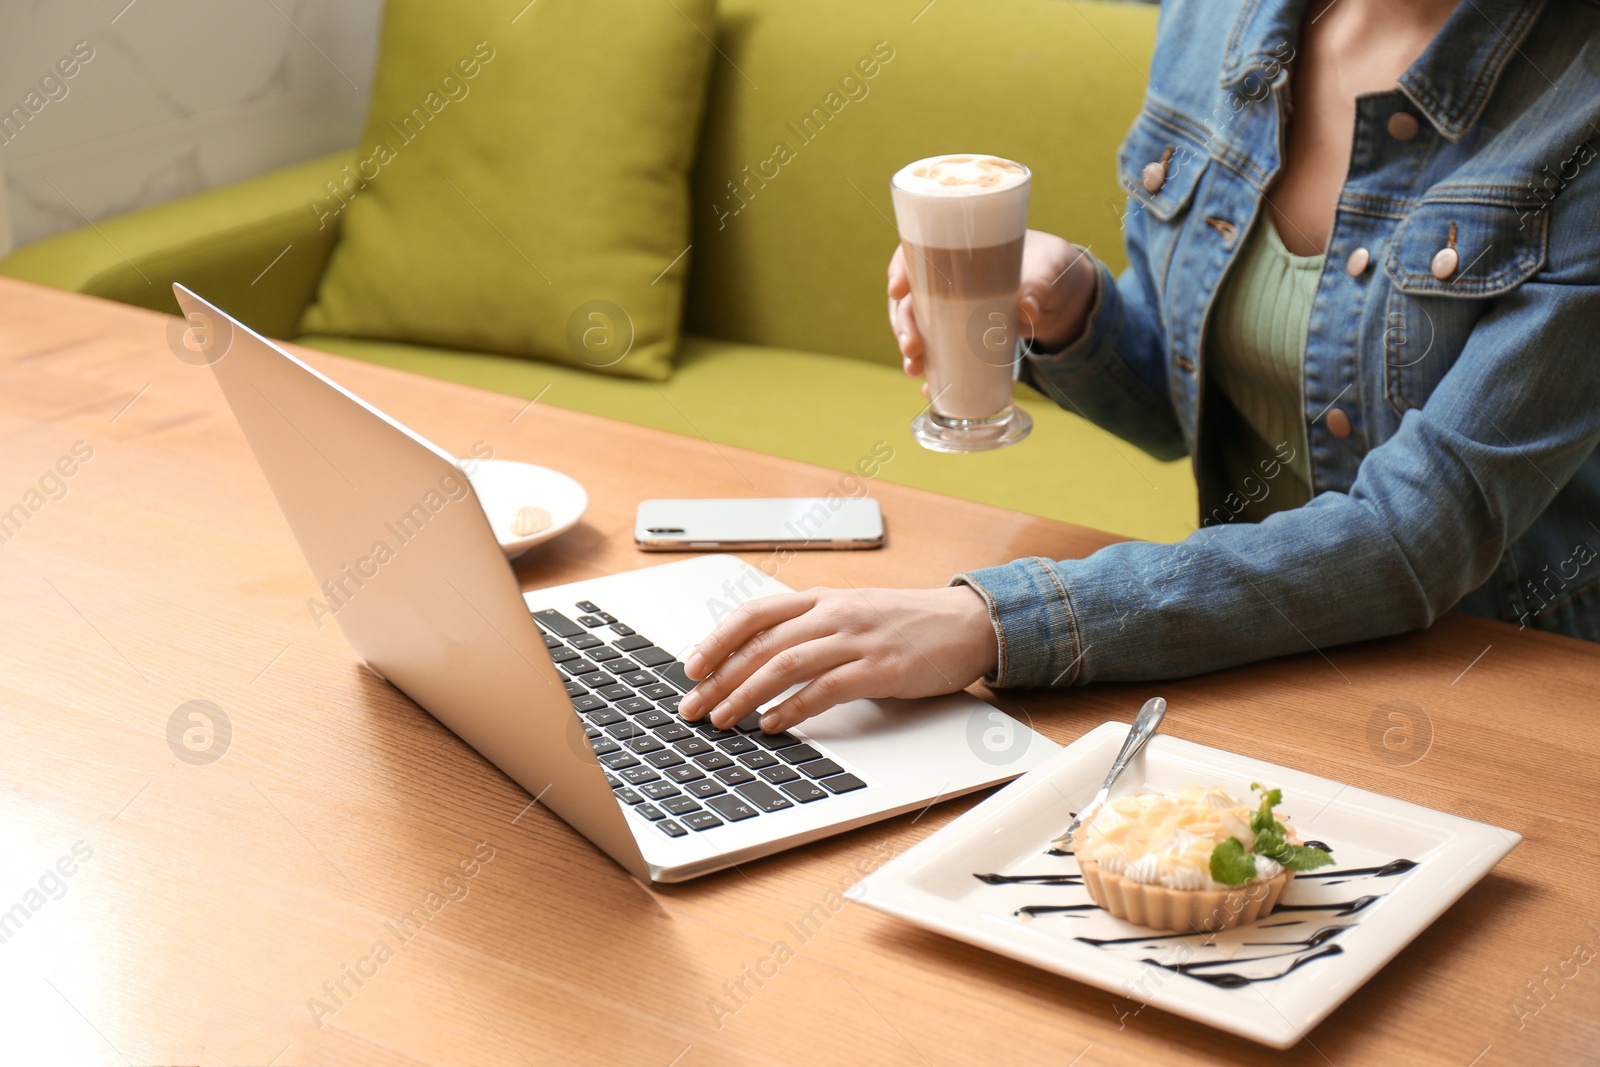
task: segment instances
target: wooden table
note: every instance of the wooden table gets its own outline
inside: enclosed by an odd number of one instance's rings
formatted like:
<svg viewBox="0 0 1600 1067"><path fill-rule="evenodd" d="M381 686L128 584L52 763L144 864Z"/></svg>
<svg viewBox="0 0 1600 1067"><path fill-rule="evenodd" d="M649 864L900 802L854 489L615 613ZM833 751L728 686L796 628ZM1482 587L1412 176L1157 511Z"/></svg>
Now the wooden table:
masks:
<svg viewBox="0 0 1600 1067"><path fill-rule="evenodd" d="M171 356L161 315L6 281L0 285L0 511L22 502L27 520L0 544L5 643L0 710L0 1062L24 1064L741 1064L745 1063L1114 1064L1546 1064L1594 1062L1600 1004L1600 818L1600 647L1452 614L1427 632L1164 685L1170 732L1525 833L1512 855L1294 1050L1277 1053L1152 1009L1120 1018L1136 1004L845 904L802 946L785 925L971 806L953 801L680 887L645 889L416 707L359 667L335 627L313 624L310 575L209 373ZM631 509L643 495L821 495L842 474L322 355L311 362L447 449L550 463L575 475L592 494L585 523L519 568L529 588L663 561L631 547ZM798 555L780 571L787 584L941 585L954 570L1028 555L1078 556L1111 540L1105 534L878 482L893 541L882 553ZM1001 694L1060 743L1109 718L1128 720L1147 686ZM177 758L167 733L176 708L197 699L223 708L232 733L223 757L203 766ZM1390 700L1416 703L1431 721L1432 749L1411 766L1368 739L1369 719ZM797 953L747 998L727 993L781 939ZM93 456L34 499L26 493L76 445ZM396 927L419 904L426 925Z"/></svg>

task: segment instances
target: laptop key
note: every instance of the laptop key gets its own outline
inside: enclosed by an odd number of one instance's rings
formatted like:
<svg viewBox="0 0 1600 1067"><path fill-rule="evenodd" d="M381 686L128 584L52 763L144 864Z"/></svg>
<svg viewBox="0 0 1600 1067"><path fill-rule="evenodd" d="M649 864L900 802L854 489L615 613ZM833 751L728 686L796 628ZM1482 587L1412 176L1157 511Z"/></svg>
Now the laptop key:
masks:
<svg viewBox="0 0 1600 1067"><path fill-rule="evenodd" d="M726 753L734 755L756 751L758 746L748 738L741 736L736 736L717 743L717 747Z"/></svg>
<svg viewBox="0 0 1600 1067"><path fill-rule="evenodd" d="M650 647L654 644L649 639L635 633L631 633L611 642L614 647L623 651L631 651Z"/></svg>
<svg viewBox="0 0 1600 1067"><path fill-rule="evenodd" d="M802 744L779 749L777 753L784 761L793 764L799 764L822 758L820 753L809 745Z"/></svg>
<svg viewBox="0 0 1600 1067"><path fill-rule="evenodd" d="M721 729L715 726L708 720L701 720L694 724L694 728L702 737L714 741L725 740L737 736L736 732Z"/></svg>
<svg viewBox="0 0 1600 1067"><path fill-rule="evenodd" d="M615 789L621 786L622 784L619 779L609 773L605 773L605 780L610 788Z"/></svg>
<svg viewBox="0 0 1600 1067"><path fill-rule="evenodd" d="M622 722L606 727L606 732L618 740L625 740L642 735L644 731L639 727L631 722Z"/></svg>
<svg viewBox="0 0 1600 1067"><path fill-rule="evenodd" d="M580 654L575 650L563 646L557 649L552 650L550 654L553 661L558 664L580 659Z"/></svg>
<svg viewBox="0 0 1600 1067"><path fill-rule="evenodd" d="M693 736L692 731L680 722L672 721L667 725L653 730L655 736L664 741L671 742L677 742Z"/></svg>
<svg viewBox="0 0 1600 1067"><path fill-rule="evenodd" d="M635 753L642 754L659 752L666 749L665 744L649 734L644 734L626 741L626 746Z"/></svg>
<svg viewBox="0 0 1600 1067"><path fill-rule="evenodd" d="M631 654L631 658L641 664L648 667L656 667L662 664L674 662L675 657L654 645L647 645L641 648L628 650Z"/></svg>
<svg viewBox="0 0 1600 1067"><path fill-rule="evenodd" d="M576 635L567 638L568 647L584 650L594 649L604 644L599 637L585 632L581 632Z"/></svg>
<svg viewBox="0 0 1600 1067"><path fill-rule="evenodd" d="M591 742L597 738L602 736L600 729L591 724L585 723L583 727L584 736Z"/></svg>
<svg viewBox="0 0 1600 1067"><path fill-rule="evenodd" d="M635 634L634 630L624 624L613 622L609 627L620 636L631 636Z"/></svg>
<svg viewBox="0 0 1600 1067"><path fill-rule="evenodd" d="M628 687L621 684L611 684L596 689L595 693L607 700L619 700L631 697L634 692Z"/></svg>
<svg viewBox="0 0 1600 1067"><path fill-rule="evenodd" d="M685 829L672 819L664 819L663 821L656 823L657 827L669 836L675 838L685 836L687 832Z"/></svg>
<svg viewBox="0 0 1600 1067"><path fill-rule="evenodd" d="M678 692L672 687L664 683L657 682L639 687L639 694L654 700L661 700L676 697Z"/></svg>
<svg viewBox="0 0 1600 1067"><path fill-rule="evenodd" d="M734 729L743 733L753 733L760 730L761 710L753 711L735 725Z"/></svg>
<svg viewBox="0 0 1600 1067"><path fill-rule="evenodd" d="M740 785L755 782L756 778L753 773L742 767L736 766L714 772L717 779L730 786Z"/></svg>
<svg viewBox="0 0 1600 1067"><path fill-rule="evenodd" d="M650 803L642 803L633 809L641 816L652 821L658 821L666 818L665 813Z"/></svg>
<svg viewBox="0 0 1600 1067"><path fill-rule="evenodd" d="M624 786L614 790L614 794L622 801L630 806L642 803L644 798L633 789Z"/></svg>
<svg viewBox="0 0 1600 1067"><path fill-rule="evenodd" d="M840 794L865 787L865 783L853 774L843 773L828 778L822 779L820 784L834 794Z"/></svg>
<svg viewBox="0 0 1600 1067"><path fill-rule="evenodd" d="M725 788L719 783L710 779L701 779L683 784L684 791L696 797L705 798L720 795L726 792Z"/></svg>
<svg viewBox="0 0 1600 1067"><path fill-rule="evenodd" d="M615 616L603 611L597 611L595 614L602 624L617 624Z"/></svg>
<svg viewBox="0 0 1600 1067"><path fill-rule="evenodd" d="M555 635L548 633L542 633L543 641L547 649L556 649L562 647L562 642L560 638Z"/></svg>
<svg viewBox="0 0 1600 1067"><path fill-rule="evenodd" d="M771 812L794 806L786 799L770 786L758 781L738 786L737 793L763 812Z"/></svg>
<svg viewBox="0 0 1600 1067"><path fill-rule="evenodd" d="M674 719L664 711L652 710L634 716L633 721L646 728L655 728L674 724Z"/></svg>
<svg viewBox="0 0 1600 1067"><path fill-rule="evenodd" d="M680 752L687 756L696 756L715 751L709 742L697 737L691 738L674 743L674 747Z"/></svg>
<svg viewBox="0 0 1600 1067"><path fill-rule="evenodd" d="M696 831L702 831L723 825L722 821L711 813L702 810L682 817L683 824Z"/></svg>
<svg viewBox="0 0 1600 1067"><path fill-rule="evenodd" d="M739 762L749 768L757 770L778 765L779 761L771 753L758 749L755 751L743 754L738 757Z"/></svg>
<svg viewBox="0 0 1600 1067"><path fill-rule="evenodd" d="M773 784L781 784L801 780L801 775L792 768L785 765L780 765L763 769L758 772L760 777Z"/></svg>
<svg viewBox="0 0 1600 1067"><path fill-rule="evenodd" d="M785 732L780 732L775 734L757 734L753 738L758 744L769 750L776 750L801 744L799 739Z"/></svg>
<svg viewBox="0 0 1600 1067"><path fill-rule="evenodd" d="M674 660L663 665L652 663L646 664L656 668L661 675L679 688L686 692L694 688L698 681L689 677L683 664ZM641 652L635 652L633 657L640 658Z"/></svg>
<svg viewBox="0 0 1600 1067"><path fill-rule="evenodd" d="M586 615L580 615L577 621L584 626L592 628L606 625L604 621L592 615L584 614Z"/></svg>
<svg viewBox="0 0 1600 1067"><path fill-rule="evenodd" d="M639 785L638 791L651 800L661 800L673 796L680 795L680 791L673 783L661 780L656 780Z"/></svg>
<svg viewBox="0 0 1600 1067"><path fill-rule="evenodd" d="M630 784L637 785L656 780L660 777L653 767L641 765L625 768L617 772L619 777L624 781Z"/></svg>
<svg viewBox="0 0 1600 1067"><path fill-rule="evenodd" d="M532 612L533 617L547 630L563 638L569 638L587 633L584 628L554 609L546 609Z"/></svg>
<svg viewBox="0 0 1600 1067"><path fill-rule="evenodd" d="M675 714L679 712L680 697L674 694L673 696L658 700L658 706L667 711Z"/></svg>
<svg viewBox="0 0 1600 1067"><path fill-rule="evenodd" d="M625 751L618 751L598 758L605 767L615 771L620 771L621 769L638 765L639 761L635 758L633 754Z"/></svg>
<svg viewBox="0 0 1600 1067"><path fill-rule="evenodd" d="M587 691L582 684L569 680L564 683L565 690L569 696L574 698L585 695Z"/></svg>
<svg viewBox="0 0 1600 1067"><path fill-rule="evenodd" d="M722 753L712 752L707 754L694 757L694 762L704 770L711 771L723 769L734 765L732 759Z"/></svg>
<svg viewBox="0 0 1600 1067"><path fill-rule="evenodd" d="M825 758L800 764L799 768L802 772L813 779L822 779L843 773L843 768L832 760Z"/></svg>
<svg viewBox="0 0 1600 1067"><path fill-rule="evenodd" d="M616 684L616 679L602 670L598 670L584 675L581 680L593 689L598 689Z"/></svg>
<svg viewBox="0 0 1600 1067"><path fill-rule="evenodd" d="M707 799L707 806L715 810L718 814L731 821L738 821L748 818L755 817L758 813L757 809L739 798L731 794Z"/></svg>
<svg viewBox="0 0 1600 1067"><path fill-rule="evenodd" d="M620 659L621 654L613 649L602 647L589 650L589 655L593 660L602 662Z"/></svg>
<svg viewBox="0 0 1600 1067"><path fill-rule="evenodd" d="M574 604L581 612L588 613L598 613L600 610L594 602L587 600L581 600Z"/></svg>
<svg viewBox="0 0 1600 1067"><path fill-rule="evenodd" d="M670 814L682 816L686 814L703 810L699 804L690 796L681 796L667 798L660 802L659 806Z"/></svg>
<svg viewBox="0 0 1600 1067"><path fill-rule="evenodd" d="M654 705L649 701L637 696L632 696L625 699L617 701L615 706L625 712L634 713L654 710Z"/></svg>
<svg viewBox="0 0 1600 1067"><path fill-rule="evenodd" d="M574 709L581 713L588 713L589 721L599 726L606 726L626 719L622 714L609 708L603 698L590 694L586 694L572 700Z"/></svg>
<svg viewBox="0 0 1600 1067"><path fill-rule="evenodd" d="M657 683L656 676L651 672L641 669L631 671L621 676L621 681L635 687L642 687Z"/></svg>
<svg viewBox="0 0 1600 1067"><path fill-rule="evenodd" d="M683 764L666 768L663 771L665 777L681 784L699 780L705 777L699 769L687 764Z"/></svg>
<svg viewBox="0 0 1600 1067"><path fill-rule="evenodd" d="M683 758L675 752L663 746L659 751L652 751L645 755L645 762L659 769L664 769L686 764ZM629 746L636 746L639 741L645 740L641 738L631 742ZM634 747L634 751L638 751L637 747Z"/></svg>
<svg viewBox="0 0 1600 1067"><path fill-rule="evenodd" d="M809 781L800 780L782 783L779 788L790 797L801 803L809 803L829 795L826 791Z"/></svg>
<svg viewBox="0 0 1600 1067"><path fill-rule="evenodd" d="M603 736L591 741L591 746L597 756L606 755L619 751L621 746L611 739Z"/></svg>
<svg viewBox="0 0 1600 1067"><path fill-rule="evenodd" d="M599 666L580 657L563 663L563 669L574 676L599 671Z"/></svg>

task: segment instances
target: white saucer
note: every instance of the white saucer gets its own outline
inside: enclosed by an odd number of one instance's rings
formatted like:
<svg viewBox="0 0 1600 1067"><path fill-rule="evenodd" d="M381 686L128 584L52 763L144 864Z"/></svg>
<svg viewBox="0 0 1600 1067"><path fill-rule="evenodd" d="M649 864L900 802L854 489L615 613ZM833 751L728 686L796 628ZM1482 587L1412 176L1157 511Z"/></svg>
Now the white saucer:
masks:
<svg viewBox="0 0 1600 1067"><path fill-rule="evenodd" d="M501 547L508 558L515 558L534 546L557 537L577 524L587 508L587 493L579 483L565 474L543 467L515 461L462 459L458 461L478 497ZM513 532L513 520L518 510L525 506L538 506L549 512L552 522L548 528L532 535L519 535Z"/></svg>

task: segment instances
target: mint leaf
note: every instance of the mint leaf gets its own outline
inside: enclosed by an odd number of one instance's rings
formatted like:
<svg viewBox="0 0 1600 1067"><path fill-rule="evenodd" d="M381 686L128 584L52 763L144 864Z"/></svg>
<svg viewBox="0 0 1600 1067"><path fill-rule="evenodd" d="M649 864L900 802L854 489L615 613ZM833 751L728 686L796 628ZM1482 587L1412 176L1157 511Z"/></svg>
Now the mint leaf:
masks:
<svg viewBox="0 0 1600 1067"><path fill-rule="evenodd" d="M1251 783L1252 790L1261 793L1261 802L1259 808L1252 813L1250 821L1252 829L1258 833L1269 831L1284 832L1284 828L1275 819L1272 814L1272 809L1281 802L1282 796L1280 789L1265 790L1259 783Z"/></svg>
<svg viewBox="0 0 1600 1067"><path fill-rule="evenodd" d="M1215 846L1210 862L1210 874L1217 882L1228 885L1241 885L1255 876L1255 857L1245 851L1241 842L1237 838L1229 837Z"/></svg>
<svg viewBox="0 0 1600 1067"><path fill-rule="evenodd" d="M1289 847L1286 838L1276 830L1263 830L1257 832L1253 849L1255 853L1275 858L1275 854L1284 848Z"/></svg>
<svg viewBox="0 0 1600 1067"><path fill-rule="evenodd" d="M1275 852L1264 853L1287 869L1299 872L1311 870L1332 864L1334 859L1323 849L1302 845L1285 844Z"/></svg>

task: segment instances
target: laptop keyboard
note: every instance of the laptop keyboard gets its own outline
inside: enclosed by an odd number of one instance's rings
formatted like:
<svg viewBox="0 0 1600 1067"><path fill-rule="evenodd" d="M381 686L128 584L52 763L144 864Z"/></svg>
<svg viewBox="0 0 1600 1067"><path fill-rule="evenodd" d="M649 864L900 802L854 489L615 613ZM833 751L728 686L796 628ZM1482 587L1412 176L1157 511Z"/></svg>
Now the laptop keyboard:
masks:
<svg viewBox="0 0 1600 1067"><path fill-rule="evenodd" d="M753 713L730 730L717 729L706 720L691 724L678 716L678 700L695 685L678 659L590 601L577 601L575 619L551 608L532 613L590 742L618 799L673 838L862 789L866 784L812 744L786 733L760 733L758 713Z"/></svg>

